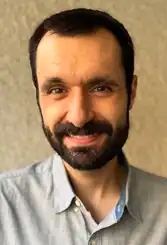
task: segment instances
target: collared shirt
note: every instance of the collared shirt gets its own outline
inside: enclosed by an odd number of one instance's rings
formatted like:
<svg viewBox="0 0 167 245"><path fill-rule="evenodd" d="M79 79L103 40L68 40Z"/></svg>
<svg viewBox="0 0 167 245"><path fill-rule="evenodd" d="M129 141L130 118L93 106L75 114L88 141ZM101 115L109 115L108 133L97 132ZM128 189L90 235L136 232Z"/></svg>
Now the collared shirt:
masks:
<svg viewBox="0 0 167 245"><path fill-rule="evenodd" d="M77 198L71 187L61 158L57 154L42 162L30 166L26 168L6 173L0 175L0 245L7 245L65 245L140 245L167 245L167 221L166 217L167 211L167 180L142 171L129 165L129 170L126 188L127 191L122 191L123 195L127 194L128 198L124 196L119 200L128 200L123 205L123 209L117 207L116 212L111 211L98 225L92 219L91 215ZM120 209L123 212L117 217ZM117 218L114 220L115 213Z"/></svg>
<svg viewBox="0 0 167 245"><path fill-rule="evenodd" d="M124 209L126 205L128 196L126 194L127 190L126 189L126 184L122 184L122 189L120 194L120 198L118 202L114 208L112 209L111 210L102 222L98 225L96 223L93 219L91 215L86 209L82 203L77 197L76 205L80 205L80 209L84 217L87 227L89 234L93 234L94 230L96 230L100 225L102 228L102 223L104 224L109 222L110 224L111 225L112 225L118 222L121 218L124 212ZM118 154L119 164L120 164L124 167L127 174L128 175L129 168L128 167L128 163L122 151ZM76 209L77 211L77 208Z"/></svg>

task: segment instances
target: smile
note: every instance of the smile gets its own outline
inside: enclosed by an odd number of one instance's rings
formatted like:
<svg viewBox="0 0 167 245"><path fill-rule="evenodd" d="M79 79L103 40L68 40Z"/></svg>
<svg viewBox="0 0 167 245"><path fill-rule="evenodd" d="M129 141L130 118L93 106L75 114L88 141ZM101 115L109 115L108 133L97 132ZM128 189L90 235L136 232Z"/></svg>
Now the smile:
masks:
<svg viewBox="0 0 167 245"><path fill-rule="evenodd" d="M96 139L98 135L97 134L85 135L75 135L69 134L68 138L70 138L68 139L74 142L79 144L83 144L92 142Z"/></svg>
<svg viewBox="0 0 167 245"><path fill-rule="evenodd" d="M71 134L67 136L65 136L64 141L65 144L69 146L86 146L93 145L97 143L98 143L99 139L101 138L101 134L94 133L96 134L86 135L73 135Z"/></svg>

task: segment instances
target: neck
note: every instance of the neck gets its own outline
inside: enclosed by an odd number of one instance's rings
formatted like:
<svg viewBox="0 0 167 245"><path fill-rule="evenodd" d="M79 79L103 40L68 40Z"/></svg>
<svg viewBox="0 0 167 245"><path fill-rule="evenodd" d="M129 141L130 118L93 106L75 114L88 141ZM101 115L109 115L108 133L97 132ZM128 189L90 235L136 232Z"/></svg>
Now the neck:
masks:
<svg viewBox="0 0 167 245"><path fill-rule="evenodd" d="M95 203L99 202L101 203L105 200L110 200L111 204L113 201L113 205L118 201L123 183L125 183L126 178L126 174L124 168L118 161L118 157L117 156L104 166L103 168L89 171L81 171L74 169L66 163L64 163L66 169L70 180L76 194L85 205L85 206L89 206L89 207Z"/></svg>

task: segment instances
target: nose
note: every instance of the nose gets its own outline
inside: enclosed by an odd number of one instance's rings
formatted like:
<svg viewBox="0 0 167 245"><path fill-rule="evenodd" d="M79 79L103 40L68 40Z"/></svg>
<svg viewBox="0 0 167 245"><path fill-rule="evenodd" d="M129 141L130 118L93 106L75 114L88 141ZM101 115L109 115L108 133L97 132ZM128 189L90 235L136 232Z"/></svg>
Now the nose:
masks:
<svg viewBox="0 0 167 245"><path fill-rule="evenodd" d="M66 120L71 123L77 127L81 128L82 127L88 122L93 119L93 115L91 102L89 97L83 94L83 92L79 91L76 92L78 93L73 94L72 99L71 97L68 106L68 111L67 115Z"/></svg>

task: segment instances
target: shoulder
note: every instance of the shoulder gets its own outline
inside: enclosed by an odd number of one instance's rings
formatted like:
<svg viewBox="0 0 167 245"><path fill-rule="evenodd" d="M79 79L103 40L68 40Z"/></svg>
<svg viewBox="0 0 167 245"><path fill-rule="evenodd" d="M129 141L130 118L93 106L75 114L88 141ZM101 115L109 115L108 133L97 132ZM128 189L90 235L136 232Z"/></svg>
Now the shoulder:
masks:
<svg viewBox="0 0 167 245"><path fill-rule="evenodd" d="M167 179L163 177L144 171L135 167L130 166L129 169L128 183L127 187L128 193L128 206L129 212L133 214L137 219L142 221L155 223L154 222L155 218L159 224L165 224L166 227L166 222L167 198Z"/></svg>
<svg viewBox="0 0 167 245"><path fill-rule="evenodd" d="M130 166L129 186L133 192L134 192L141 198L148 202L148 203L152 201L152 203L164 202L167 203L167 178L156 175L137 168L135 167Z"/></svg>
<svg viewBox="0 0 167 245"><path fill-rule="evenodd" d="M21 188L30 182L31 182L36 179L37 180L38 178L38 181L44 177L46 175L52 171L53 160L53 156L50 157L42 161L34 163L26 167L18 169L11 171L0 173L0 194L5 191L8 190L14 189L19 186L19 188Z"/></svg>
<svg viewBox="0 0 167 245"><path fill-rule="evenodd" d="M150 186L154 187L158 190L160 188L167 188L167 178L159 176L155 174L147 172L141 169L131 166L130 167L131 175L133 179L135 179L138 184L141 185L148 184L144 187L147 189L147 185L149 188Z"/></svg>

